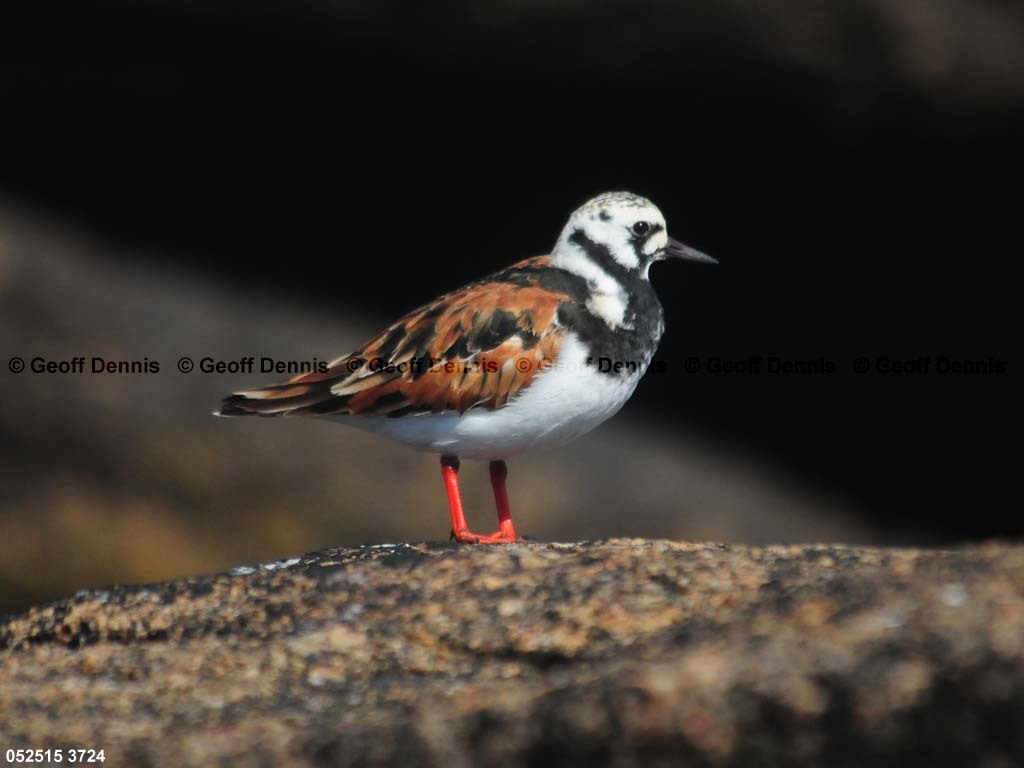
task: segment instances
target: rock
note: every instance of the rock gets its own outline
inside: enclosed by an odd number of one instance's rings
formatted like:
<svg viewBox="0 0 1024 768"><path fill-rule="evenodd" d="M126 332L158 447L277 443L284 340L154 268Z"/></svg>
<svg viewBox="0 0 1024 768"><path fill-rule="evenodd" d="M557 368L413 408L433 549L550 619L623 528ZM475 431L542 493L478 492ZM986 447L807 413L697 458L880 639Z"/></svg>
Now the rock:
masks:
<svg viewBox="0 0 1024 768"><path fill-rule="evenodd" d="M771 765L1012 765L1024 762L1024 546L993 544L945 550L802 546L752 547L620 539L572 544L526 544L491 548L434 544L405 544L329 549L299 558L156 584L87 591L0 621L0 746L103 748L109 765L366 765L600 764Z"/></svg>

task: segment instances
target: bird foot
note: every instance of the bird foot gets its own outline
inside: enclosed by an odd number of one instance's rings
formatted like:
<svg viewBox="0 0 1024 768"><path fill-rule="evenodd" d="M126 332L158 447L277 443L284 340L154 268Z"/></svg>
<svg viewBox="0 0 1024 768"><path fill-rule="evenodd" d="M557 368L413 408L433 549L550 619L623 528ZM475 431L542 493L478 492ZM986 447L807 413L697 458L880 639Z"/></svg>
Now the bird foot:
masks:
<svg viewBox="0 0 1024 768"><path fill-rule="evenodd" d="M488 535L477 534L466 529L459 531L452 530L451 535L451 539L462 543L479 544L499 544L520 542L521 540L515 533L514 529L509 528L499 530L492 534Z"/></svg>

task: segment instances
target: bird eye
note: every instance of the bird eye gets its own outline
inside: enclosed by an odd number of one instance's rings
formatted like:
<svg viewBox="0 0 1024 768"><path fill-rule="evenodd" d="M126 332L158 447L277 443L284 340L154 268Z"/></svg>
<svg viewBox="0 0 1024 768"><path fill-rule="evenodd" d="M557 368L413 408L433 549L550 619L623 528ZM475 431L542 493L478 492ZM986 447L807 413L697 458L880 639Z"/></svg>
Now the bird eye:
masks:
<svg viewBox="0 0 1024 768"><path fill-rule="evenodd" d="M648 234L650 230L650 226L649 222L643 221L637 221L632 226L632 232L637 236L642 237Z"/></svg>

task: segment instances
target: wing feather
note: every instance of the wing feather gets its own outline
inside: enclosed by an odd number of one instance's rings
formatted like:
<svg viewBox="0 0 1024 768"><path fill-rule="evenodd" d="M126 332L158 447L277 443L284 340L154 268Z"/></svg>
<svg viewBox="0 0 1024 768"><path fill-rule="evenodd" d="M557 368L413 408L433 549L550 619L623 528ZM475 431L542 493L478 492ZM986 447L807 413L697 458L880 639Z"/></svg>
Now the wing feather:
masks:
<svg viewBox="0 0 1024 768"><path fill-rule="evenodd" d="M545 287L532 277L551 267L548 257L538 257L520 262L489 279L466 286L408 314L371 339L352 354L333 361L326 370L304 374L282 383L236 393L223 402L221 415L320 415L337 414L407 416L419 413L453 411L463 413L473 408L499 408L530 384L540 371L555 362L564 332L554 320L560 303L571 299L566 293Z"/></svg>

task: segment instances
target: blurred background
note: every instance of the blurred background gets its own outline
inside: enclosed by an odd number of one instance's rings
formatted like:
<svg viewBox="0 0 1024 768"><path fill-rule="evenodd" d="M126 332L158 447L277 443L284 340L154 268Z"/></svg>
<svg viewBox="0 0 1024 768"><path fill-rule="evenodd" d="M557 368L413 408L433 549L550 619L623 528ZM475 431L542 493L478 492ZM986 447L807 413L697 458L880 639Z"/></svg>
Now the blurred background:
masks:
<svg viewBox="0 0 1024 768"><path fill-rule="evenodd" d="M1012 481L1018 449L1006 439L1019 368L1016 263L1020 260L1024 117L1024 6L992 0L614 1L487 0L483 2L139 0L7 0L0 9L0 352L0 614L91 585L163 578L344 544L447 537L448 518L435 459L326 422L212 419L222 394L279 376L179 373L178 357L329 359L349 351L383 323L451 288L551 246L571 209L596 192L625 187L657 201L675 236L720 258L719 269L666 263L652 273L669 325L659 355L668 372L647 376L621 416L571 447L513 461L511 493L519 529L541 540L631 535L755 542L806 541L942 544L1024 532ZM12 373L9 357L63 359L79 356L159 361L160 373L113 375ZM831 362L825 374L710 373L711 358L742 362L752 356ZM470 518L482 530L494 517L484 467L465 465ZM933 360L917 374L855 373L853 360ZM939 356L1003 373L937 374Z"/></svg>

